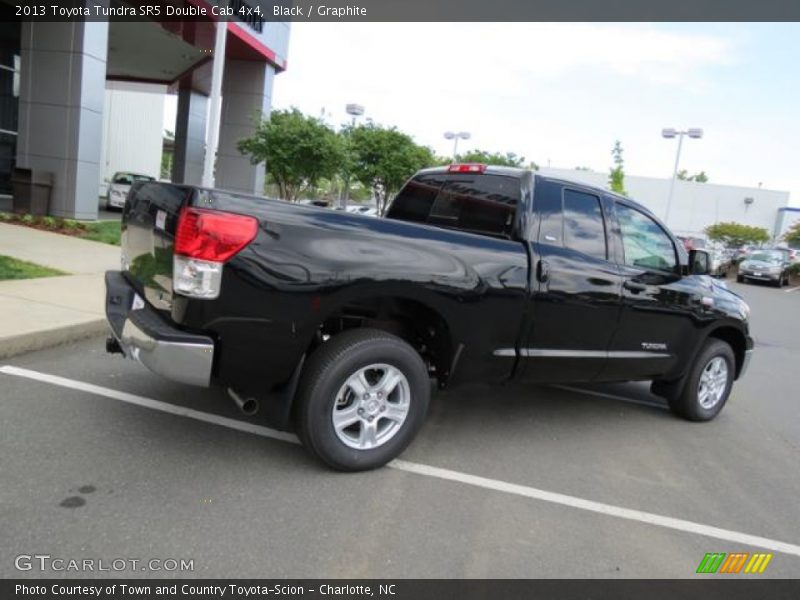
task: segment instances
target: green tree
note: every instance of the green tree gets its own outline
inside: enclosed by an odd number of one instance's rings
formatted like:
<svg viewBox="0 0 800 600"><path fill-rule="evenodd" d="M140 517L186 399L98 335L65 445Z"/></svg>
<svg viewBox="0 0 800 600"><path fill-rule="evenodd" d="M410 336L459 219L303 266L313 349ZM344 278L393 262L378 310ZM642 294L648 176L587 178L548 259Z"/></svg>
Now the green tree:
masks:
<svg viewBox="0 0 800 600"><path fill-rule="evenodd" d="M623 151L620 140L616 140L611 153L614 165L614 168L610 169L609 180L610 189L613 191L623 195L627 195L624 186L624 166Z"/></svg>
<svg viewBox="0 0 800 600"><path fill-rule="evenodd" d="M705 183L709 181L709 179L705 171L701 171L698 173L693 175L689 175L687 170L684 169L677 172L676 177L679 180L700 182L701 183Z"/></svg>
<svg viewBox="0 0 800 600"><path fill-rule="evenodd" d="M464 163L478 163L490 165L494 165L516 167L523 167L525 162L525 158L512 152L500 153L494 153L478 149L474 149L457 156L457 162Z"/></svg>
<svg viewBox="0 0 800 600"><path fill-rule="evenodd" d="M434 155L432 164L429 166L447 166L453 163L452 157L446 157L442 156Z"/></svg>
<svg viewBox="0 0 800 600"><path fill-rule="evenodd" d="M800 246L800 221L796 221L783 235L783 240L787 242L790 246L795 247Z"/></svg>
<svg viewBox="0 0 800 600"><path fill-rule="evenodd" d="M710 240L721 242L728 247L737 247L749 244L762 243L767 242L770 238L767 229L733 222L723 222L706 227L705 232Z"/></svg>
<svg viewBox="0 0 800 600"><path fill-rule="evenodd" d="M412 138L393 127L387 128L371 123L353 129L350 134L353 156L353 176L366 187L371 189L376 200L379 213L382 214L388 202L406 181L410 177L418 170L436 164L436 158L429 148L417 145Z"/></svg>
<svg viewBox="0 0 800 600"><path fill-rule="evenodd" d="M171 180L172 174L172 169L174 158L174 151L175 133L169 130L164 130L162 141L162 153L161 160L160 177L163 179Z"/></svg>
<svg viewBox="0 0 800 600"><path fill-rule="evenodd" d="M356 158L352 141L352 135L355 125L351 123L345 123L341 127L338 133L341 142L342 154L340 164L333 182L340 188L339 199L349 199L353 190L353 174Z"/></svg>
<svg viewBox="0 0 800 600"><path fill-rule="evenodd" d="M320 180L334 177L341 165L344 153L340 137L320 119L304 115L293 107L291 110L277 110L272 112L269 119L261 121L253 136L238 142L239 151L249 156L253 165L266 161L269 177L277 184L281 198L295 202L303 192L315 187Z"/></svg>

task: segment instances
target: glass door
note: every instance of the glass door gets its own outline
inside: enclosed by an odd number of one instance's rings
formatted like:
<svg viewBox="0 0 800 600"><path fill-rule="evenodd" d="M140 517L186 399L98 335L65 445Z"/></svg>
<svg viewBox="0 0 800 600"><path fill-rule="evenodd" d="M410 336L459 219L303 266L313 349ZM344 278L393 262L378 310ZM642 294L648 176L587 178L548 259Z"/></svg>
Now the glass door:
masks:
<svg viewBox="0 0 800 600"><path fill-rule="evenodd" d="M16 162L16 157L20 87L20 23L10 22L0 22L0 195L11 194L11 174Z"/></svg>

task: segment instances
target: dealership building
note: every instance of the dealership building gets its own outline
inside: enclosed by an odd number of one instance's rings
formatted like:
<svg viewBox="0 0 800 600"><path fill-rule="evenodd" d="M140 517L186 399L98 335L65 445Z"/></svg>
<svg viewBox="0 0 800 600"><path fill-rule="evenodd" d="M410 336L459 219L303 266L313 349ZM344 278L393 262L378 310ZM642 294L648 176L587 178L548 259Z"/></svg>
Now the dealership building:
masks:
<svg viewBox="0 0 800 600"><path fill-rule="evenodd" d="M51 185L49 212L56 216L93 220L98 214L98 196L114 171L132 171L160 177L166 94L177 97L177 117L174 126L174 142L170 140L171 168L167 178L180 183L207 185L248 193L264 193L264 166L254 165L237 150L237 141L254 133L257 114L269 114L274 78L285 69L290 23L257 19L217 21L210 17L189 22L143 20L123 22L14 22L14 2L0 0L0 55L0 209L9 207L15 169L27 169ZM678 234L701 235L705 227L716 222L732 221L765 228L776 239L800 217L800 212L788 207L789 192L676 180L667 216L671 179L628 176L624 179L628 193L663 219ZM608 173L583 170L541 168L542 173L607 188ZM256 0L236 0L237 5L261 6L263 15L273 4ZM184 0L185 6L212 6L212 0ZM217 148L207 156L206 147Z"/></svg>
<svg viewBox="0 0 800 600"><path fill-rule="evenodd" d="M237 152L236 143L254 132L257 114L269 114L274 77L285 69L290 24L248 17L246 21L217 21L212 18L187 22L145 20L121 22L79 21L71 22L13 21L14 4L8 0L0 0L0 41L0 196L12 194L15 169L31 169L34 179L51 182L49 211L51 215L81 219L95 219L98 211L98 182L103 181L108 156L114 153L114 145L135 144L142 126L162 128L162 114L152 114L164 99L113 107L114 90L123 86L138 86L155 95L166 93L178 95L171 179L176 182L200 185L205 184L248 193L262 193L265 169ZM215 0L185 0L186 6L207 6L209 16ZM216 148L215 156L206 157L206 147ZM261 5L257 0L247 0L238 4ZM160 161L160 134L159 145L152 150ZM124 169L137 170L133 164ZM273 4L265 2L263 10Z"/></svg>

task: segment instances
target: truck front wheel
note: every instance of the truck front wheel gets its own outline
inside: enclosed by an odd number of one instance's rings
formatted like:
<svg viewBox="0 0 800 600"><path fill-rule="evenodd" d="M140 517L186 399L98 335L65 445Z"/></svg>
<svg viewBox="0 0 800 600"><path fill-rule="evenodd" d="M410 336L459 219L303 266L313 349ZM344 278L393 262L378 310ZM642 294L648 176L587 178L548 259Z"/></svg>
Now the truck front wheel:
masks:
<svg viewBox="0 0 800 600"><path fill-rule="evenodd" d="M430 398L430 381L425 363L411 346L396 336L374 329L355 329L341 333L319 347L311 356L305 367L296 398L299 435L305 446L317 457L334 469L345 471L369 470L382 466L400 454L414 438L424 421Z"/></svg>
<svg viewBox="0 0 800 600"><path fill-rule="evenodd" d="M735 371L735 359L731 347L723 341L716 339L709 339L698 356L681 390L673 395L667 395L667 399L673 412L686 419L694 421L707 421L712 419L721 411L729 396L733 383Z"/></svg>

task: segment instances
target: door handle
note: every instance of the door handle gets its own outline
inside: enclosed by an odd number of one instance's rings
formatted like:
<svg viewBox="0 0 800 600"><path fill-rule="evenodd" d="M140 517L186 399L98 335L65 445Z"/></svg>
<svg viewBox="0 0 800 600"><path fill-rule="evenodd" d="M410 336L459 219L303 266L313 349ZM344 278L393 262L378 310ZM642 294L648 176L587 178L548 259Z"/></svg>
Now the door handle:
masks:
<svg viewBox="0 0 800 600"><path fill-rule="evenodd" d="M549 281L549 267L548 263L544 260L539 260L537 266L537 280L542 283Z"/></svg>
<svg viewBox="0 0 800 600"><path fill-rule="evenodd" d="M625 280L622 286L635 294L647 290L647 285L631 280Z"/></svg>

